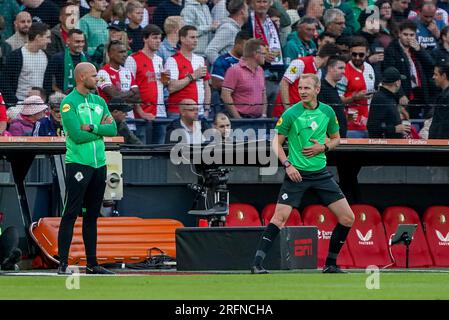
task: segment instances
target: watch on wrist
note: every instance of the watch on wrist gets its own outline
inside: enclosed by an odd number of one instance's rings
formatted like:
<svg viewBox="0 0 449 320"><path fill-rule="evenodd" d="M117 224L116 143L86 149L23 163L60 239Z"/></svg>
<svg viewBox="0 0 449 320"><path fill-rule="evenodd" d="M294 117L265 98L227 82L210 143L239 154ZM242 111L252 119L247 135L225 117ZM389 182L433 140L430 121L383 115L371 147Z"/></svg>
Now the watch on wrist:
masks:
<svg viewBox="0 0 449 320"><path fill-rule="evenodd" d="M291 166L291 162L290 164L289 160L285 160L283 163L283 167L286 169Z"/></svg>
<svg viewBox="0 0 449 320"><path fill-rule="evenodd" d="M90 133L91 132L95 131L94 130L94 125L93 124L89 124Z"/></svg>

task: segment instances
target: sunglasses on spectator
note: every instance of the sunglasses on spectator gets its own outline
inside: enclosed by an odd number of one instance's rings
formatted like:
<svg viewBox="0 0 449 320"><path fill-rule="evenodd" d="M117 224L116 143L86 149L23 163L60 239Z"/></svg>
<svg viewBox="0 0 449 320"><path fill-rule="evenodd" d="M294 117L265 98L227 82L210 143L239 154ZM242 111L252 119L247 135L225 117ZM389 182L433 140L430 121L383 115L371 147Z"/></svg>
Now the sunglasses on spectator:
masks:
<svg viewBox="0 0 449 320"><path fill-rule="evenodd" d="M365 53L361 53L353 52L351 53L352 57L357 57L364 58L366 54Z"/></svg>

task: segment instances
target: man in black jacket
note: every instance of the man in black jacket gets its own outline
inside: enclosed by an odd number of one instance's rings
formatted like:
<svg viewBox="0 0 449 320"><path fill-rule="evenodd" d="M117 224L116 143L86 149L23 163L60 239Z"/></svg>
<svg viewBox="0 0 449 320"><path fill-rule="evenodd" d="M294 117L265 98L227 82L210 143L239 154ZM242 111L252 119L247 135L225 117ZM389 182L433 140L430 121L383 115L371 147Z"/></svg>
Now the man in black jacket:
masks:
<svg viewBox="0 0 449 320"><path fill-rule="evenodd" d="M427 51L421 48L416 38L416 32L417 28L414 22L407 20L400 24L399 29L399 39L392 41L390 45L386 48L382 67L383 71L389 67L393 67L397 68L400 74L405 75L406 78L402 80L401 88L398 94L400 99L399 103L405 106L409 105L410 118L420 118L421 109L424 107L424 116L426 118L431 109L426 106L432 103L430 91L431 86L429 82L430 74L430 70L433 70L433 59Z"/></svg>
<svg viewBox="0 0 449 320"><path fill-rule="evenodd" d="M389 67L384 71L382 83L379 89L379 91L374 94L371 103L367 125L369 136L371 138L404 138L406 134L410 132L410 125L402 124L397 103L398 103L396 93L400 90L401 84L401 80L405 78L405 76L401 75L397 69L393 67Z"/></svg>
<svg viewBox="0 0 449 320"><path fill-rule="evenodd" d="M179 103L180 111L180 118L173 121L168 125L166 133L166 144L173 143L198 144L206 142L202 133L209 128L209 127L205 119L198 120L198 105L193 99L184 99Z"/></svg>
<svg viewBox="0 0 449 320"><path fill-rule="evenodd" d="M439 95L436 100L433 118L432 123L429 130L429 139L449 139L449 63L445 62L447 63L435 65L433 79L434 79L436 86L442 89L442 91Z"/></svg>

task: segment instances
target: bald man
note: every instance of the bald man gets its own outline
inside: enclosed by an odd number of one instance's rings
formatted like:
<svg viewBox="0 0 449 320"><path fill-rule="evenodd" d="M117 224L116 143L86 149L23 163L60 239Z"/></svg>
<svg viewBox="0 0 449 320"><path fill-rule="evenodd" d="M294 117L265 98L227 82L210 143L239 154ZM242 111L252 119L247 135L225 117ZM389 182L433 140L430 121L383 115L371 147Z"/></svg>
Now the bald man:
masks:
<svg viewBox="0 0 449 320"><path fill-rule="evenodd" d="M58 237L58 249L59 263L58 274L70 275L68 255L73 235L73 230L76 219L82 212L83 219L82 230L87 261L86 274L111 274L112 272L98 265L96 256L97 234L97 219L99 215L105 190L106 172L106 161L105 146L103 136L117 136L117 130L116 125L103 98L90 92L96 88L97 80L97 72L95 66L90 63L82 62L76 66L74 72L76 87L65 97L61 103L62 126L66 135L66 195ZM86 209L83 213L82 208Z"/></svg>
<svg viewBox="0 0 449 320"><path fill-rule="evenodd" d="M18 49L25 45L28 41L28 31L31 26L32 22L32 18L30 14L25 11L21 11L23 12L18 13L15 19L14 23L15 33L9 38L5 41L11 46L12 50Z"/></svg>
<svg viewBox="0 0 449 320"><path fill-rule="evenodd" d="M174 120L168 125L166 135L166 143L178 143L176 142L191 144L200 144L206 141L202 133L209 128L207 121L203 119L199 122L199 110L198 103L192 99L184 99L180 101L179 106L180 118Z"/></svg>

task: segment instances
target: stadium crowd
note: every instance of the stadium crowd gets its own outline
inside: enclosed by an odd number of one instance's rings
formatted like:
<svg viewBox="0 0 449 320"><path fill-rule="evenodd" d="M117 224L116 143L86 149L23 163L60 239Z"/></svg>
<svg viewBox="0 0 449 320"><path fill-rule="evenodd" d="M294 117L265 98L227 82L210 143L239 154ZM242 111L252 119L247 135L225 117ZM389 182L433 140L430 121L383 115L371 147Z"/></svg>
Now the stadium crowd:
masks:
<svg viewBox="0 0 449 320"><path fill-rule="evenodd" d="M92 62L98 69L98 94L105 99L127 143L169 143L168 134L175 128L184 130L192 142L203 142L200 131L208 127L208 123L230 122L242 129L257 129L261 122L255 119L266 119L271 127L286 109L300 101L297 86L301 73L315 73L322 79L320 101L333 107L338 118L341 136L352 138L449 138L448 90L449 86L449 0L263 0L70 0L1 0L0 5L0 134L5 135L62 135L59 103L74 87L74 67L81 62Z"/></svg>

